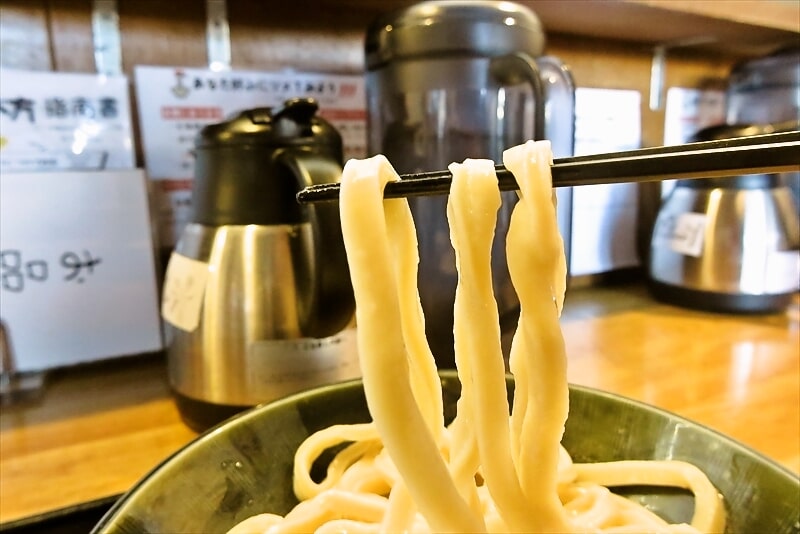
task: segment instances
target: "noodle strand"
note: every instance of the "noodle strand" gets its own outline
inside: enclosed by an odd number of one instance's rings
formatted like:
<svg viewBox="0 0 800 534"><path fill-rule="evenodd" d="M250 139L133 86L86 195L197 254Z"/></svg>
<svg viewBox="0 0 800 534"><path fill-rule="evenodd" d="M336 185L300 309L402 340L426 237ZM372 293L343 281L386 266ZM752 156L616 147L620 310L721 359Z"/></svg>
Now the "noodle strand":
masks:
<svg viewBox="0 0 800 534"><path fill-rule="evenodd" d="M370 356L360 359L364 388L370 412L383 442L415 502L434 530L441 532L469 532L482 530L483 521L472 512L453 485L443 458L422 414L416 403L409 379L409 365L401 329L401 311L384 212L383 189L385 182L399 178L384 156L376 156L367 160L365 165L354 165L352 160L344 167L340 203L342 226L356 301L357 339L360 347L369 347ZM399 203L409 209L405 200L397 199L385 203Z"/></svg>

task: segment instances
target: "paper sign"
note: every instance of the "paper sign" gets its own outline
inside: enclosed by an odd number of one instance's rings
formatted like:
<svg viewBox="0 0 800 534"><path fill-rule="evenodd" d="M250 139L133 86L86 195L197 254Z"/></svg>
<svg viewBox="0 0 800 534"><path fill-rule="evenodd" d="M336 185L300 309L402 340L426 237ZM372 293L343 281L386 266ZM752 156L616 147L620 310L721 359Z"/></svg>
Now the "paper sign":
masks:
<svg viewBox="0 0 800 534"><path fill-rule="evenodd" d="M681 213L675 220L675 222L672 233L669 239L671 249L676 252L694 257L698 257L702 254L707 218L705 214L697 213Z"/></svg>
<svg viewBox="0 0 800 534"><path fill-rule="evenodd" d="M25 174L3 173L0 177L0 315L9 337L15 371L36 371L117 356L157 351L163 348L158 301L154 253L144 173L140 170L123 171L31 173Z"/></svg>
<svg viewBox="0 0 800 534"><path fill-rule="evenodd" d="M127 78L123 76L109 76L85 74L25 71L0 68L0 171L5 172L31 172L73 170L132 169L135 165Z"/></svg>
<svg viewBox="0 0 800 534"><path fill-rule="evenodd" d="M313 97L320 105L319 115L333 124L342 136L345 158L362 157L366 154L366 108L363 76L284 72L236 71L215 72L203 69L139 66L134 70L147 176L154 181L160 240L161 245L168 248L174 246L190 214L192 180L194 176L194 144L197 134L206 125L220 122L237 111L258 107L275 107L294 97Z"/></svg>
<svg viewBox="0 0 800 534"><path fill-rule="evenodd" d="M765 286L765 292L772 294L793 292L800 289L800 252L796 250L778 251L773 251L768 253L766 259L766 264L765 275L763 279ZM754 278L748 278L749 281Z"/></svg>
<svg viewBox="0 0 800 534"><path fill-rule="evenodd" d="M208 264L173 252L170 258L165 277L164 292L161 312L164 319L171 324L188 332L192 332L198 327L208 275Z"/></svg>
<svg viewBox="0 0 800 534"><path fill-rule="evenodd" d="M700 257L703 250L707 215L700 213L686 212L675 215L659 217L653 235L654 245L660 247L667 247L674 252L694 257Z"/></svg>

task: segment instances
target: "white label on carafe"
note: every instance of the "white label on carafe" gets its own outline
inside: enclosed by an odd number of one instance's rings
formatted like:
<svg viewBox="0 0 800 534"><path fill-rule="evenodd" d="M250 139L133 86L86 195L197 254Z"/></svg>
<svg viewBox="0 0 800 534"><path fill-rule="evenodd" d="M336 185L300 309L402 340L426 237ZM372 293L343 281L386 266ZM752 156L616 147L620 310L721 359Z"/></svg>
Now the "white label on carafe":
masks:
<svg viewBox="0 0 800 534"><path fill-rule="evenodd" d="M356 338L356 329L349 328L333 336L321 339L305 338L289 340L271 340L257 341L250 344L250 361L253 367L248 376L248 381L252 391L261 391L261 398L269 400L314 387L360 377Z"/></svg>
<svg viewBox="0 0 800 534"><path fill-rule="evenodd" d="M172 325L188 332L192 332L198 327L208 275L208 264L173 252L170 258L166 272L163 293L161 312L163 318Z"/></svg>
<svg viewBox="0 0 800 534"><path fill-rule="evenodd" d="M671 251L694 257L700 257L703 250L706 224L707 218L705 214L687 212L661 219L654 233L654 241L657 246L667 245Z"/></svg>
<svg viewBox="0 0 800 534"><path fill-rule="evenodd" d="M766 259L766 270L764 278L765 286L764 291L771 294L786 293L796 291L800 285L800 251L796 250L790 250L786 251L775 251L767 254Z"/></svg>

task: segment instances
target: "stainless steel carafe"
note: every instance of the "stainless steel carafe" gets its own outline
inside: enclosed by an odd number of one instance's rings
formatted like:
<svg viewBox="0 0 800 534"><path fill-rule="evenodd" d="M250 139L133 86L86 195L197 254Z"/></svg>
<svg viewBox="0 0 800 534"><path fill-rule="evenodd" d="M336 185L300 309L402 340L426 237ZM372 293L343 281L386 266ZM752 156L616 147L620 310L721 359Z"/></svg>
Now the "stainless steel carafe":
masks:
<svg viewBox="0 0 800 534"><path fill-rule="evenodd" d="M663 301L688 307L715 311L743 313L766 313L784 310L800 286L800 221L798 209L784 176L772 174L753 174L724 178L679 180L659 211L653 232L648 267L649 283L654 296ZM704 141L798 129L798 121L773 125L726 125L710 127L698 132L693 140Z"/></svg>
<svg viewBox="0 0 800 534"><path fill-rule="evenodd" d="M367 30L366 41L368 120L368 149L371 154L384 153L400 173L445 169L449 163L467 158L486 158L500 162L503 150L531 139L551 139L556 157L572 156L574 140L574 88L569 70L554 57L542 57L544 34L536 14L514 2L476 1L425 1L378 18ZM420 258L419 287L429 343L440 367L453 367L453 305L457 276L446 216L446 197L410 198L411 209L417 226ZM518 301L507 272L505 250L505 237L516 193L504 193L495 242L492 250L494 286L504 334L514 330L518 313ZM559 226L569 247L571 190L563 189L559 191Z"/></svg>
<svg viewBox="0 0 800 534"><path fill-rule="evenodd" d="M359 376L352 322L354 304L336 203L302 206L295 201L296 191L309 185L339 181L342 167L342 140L336 129L316 115L317 103L310 99L292 99L282 107L245 110L223 122L205 127L197 137L192 221L185 228L168 265L162 310L167 323L169 381L184 420L191 426L201 430L242 409L310 387Z"/></svg>

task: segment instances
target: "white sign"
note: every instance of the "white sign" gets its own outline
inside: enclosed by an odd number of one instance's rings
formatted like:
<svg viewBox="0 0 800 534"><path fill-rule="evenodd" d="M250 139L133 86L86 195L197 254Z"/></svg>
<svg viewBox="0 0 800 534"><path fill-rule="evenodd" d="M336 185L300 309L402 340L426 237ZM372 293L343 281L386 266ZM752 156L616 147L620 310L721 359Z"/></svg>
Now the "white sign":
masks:
<svg viewBox="0 0 800 534"><path fill-rule="evenodd" d="M0 315L9 336L15 371L36 371L117 356L159 351L163 346L158 301L154 253L145 177L141 170L124 171L39 173L19 174L3 173L0 177Z"/></svg>
<svg viewBox="0 0 800 534"><path fill-rule="evenodd" d="M333 124L342 136L346 159L366 155L366 102L363 76L284 72L236 71L215 72L203 69L139 66L134 69L146 169L149 178L156 181L156 197L161 245L168 248L174 245L190 214L192 180L194 176L194 144L197 134L206 125L220 122L237 111L259 107L275 107L294 97L313 97L320 105L319 115Z"/></svg>
<svg viewBox="0 0 800 534"><path fill-rule="evenodd" d="M135 167L127 77L0 69L0 172L32 172L74 170L129 169Z"/></svg>

